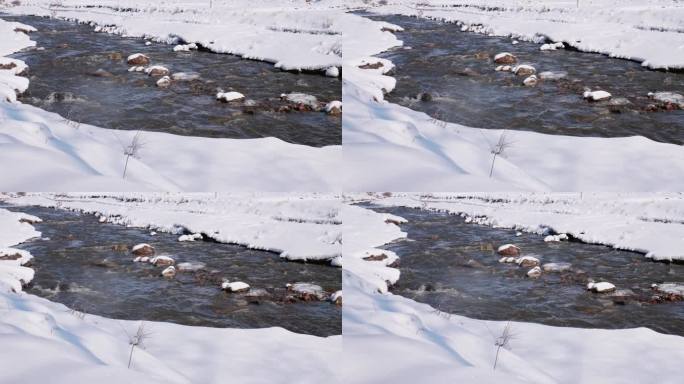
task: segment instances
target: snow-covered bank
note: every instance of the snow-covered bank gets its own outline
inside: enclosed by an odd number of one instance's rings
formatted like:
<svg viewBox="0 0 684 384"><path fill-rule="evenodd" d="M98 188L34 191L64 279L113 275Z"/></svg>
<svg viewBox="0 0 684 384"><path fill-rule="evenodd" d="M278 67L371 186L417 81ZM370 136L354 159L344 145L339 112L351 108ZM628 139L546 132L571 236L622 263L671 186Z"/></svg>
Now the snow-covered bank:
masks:
<svg viewBox="0 0 684 384"><path fill-rule="evenodd" d="M684 69L684 8L678 0L606 0L598 1L544 0L538 1L516 0L430 0L417 3L409 0L389 0L371 9L374 13L407 15L459 23L464 31L471 31L496 36L509 36L515 39L542 43L546 41L561 42L581 51L602 53L618 58L623 58L642 62L643 66L660 69ZM362 1L351 2L363 8Z"/></svg>
<svg viewBox="0 0 684 384"><path fill-rule="evenodd" d="M57 2L44 0L26 0L15 6L7 6L4 11L13 14L25 14L63 18L91 24L96 30L132 37L144 37L171 44L180 42L197 44L214 52L234 54L245 58L272 62L277 67L286 70L325 70L330 67L339 67L342 61L341 30L338 21L343 12L325 4L321 5L301 0L284 2L275 0L242 1L193 1L177 0L158 3L136 0L113 1L67 0Z"/></svg>
<svg viewBox="0 0 684 384"><path fill-rule="evenodd" d="M424 114L383 101L383 94L393 90L397 80L387 75L393 68L392 62L372 56L390 49L409 49L391 33L402 28L387 23L352 19L345 37L344 78L343 95L346 106L343 129L345 171L344 184L347 190L397 190L408 191L463 190L610 191L663 191L680 190L684 185L681 178L672 176L684 172L684 148L678 145L659 143L639 136L619 138L576 137L540 134L526 131L479 129L441 121ZM389 5L369 8L370 12L389 13L408 13L406 6ZM522 13L518 22L525 25L536 25L525 18L532 18L535 12ZM455 6L444 8L459 10L464 8ZM673 169L672 173L658 170ZM609 40L612 34L603 34Z"/></svg>
<svg viewBox="0 0 684 384"><path fill-rule="evenodd" d="M407 236L396 226L402 219L358 207L345 206L344 287L346 304L343 316L346 383L372 383L385 380L401 383L412 383L426 380L432 383L474 382L487 383L625 383L649 381L675 384L681 379L677 360L684 357L684 337L660 334L645 328L617 330L562 328L529 323L482 321L445 313L426 305L385 292L388 276L398 277L398 270L382 266L383 261L361 258L368 254L380 254L379 246ZM497 195L478 195L462 202L462 209L490 208L491 214L513 220L527 208L531 220L535 213L544 210L533 229L548 219L569 216L568 223L582 214L590 217L585 223L575 222L575 226L586 225L596 238L613 236L613 231L608 227L599 233L591 218L607 227L613 224L620 212L629 223L629 216L676 221L682 215L683 199L678 195L635 195L623 196L616 194L592 195L501 194ZM392 196L348 195L348 202L367 200L384 205L403 205L434 209L455 205L447 194L433 196L422 203L419 195L396 194ZM682 231L671 230L658 235L653 227L632 221L631 232L624 226L621 232L626 241L630 234L638 238L640 230L657 236L650 245L656 247L660 241L675 246L681 243ZM513 338L504 343L502 338L508 325ZM660 223L673 227L682 226L678 223ZM497 359L497 343L507 345L499 350ZM658 364L644 364L644 361L658 361ZM482 223L493 223L481 218ZM619 211L623 201L624 212Z"/></svg>
<svg viewBox="0 0 684 384"><path fill-rule="evenodd" d="M16 103L16 92L26 91L29 79L17 75L26 67L23 62L2 57L0 71L0 160L3 176L0 186L5 190L181 190L204 191L222 190L299 191L327 191L340 189L334 172L341 160L341 146L317 148L293 144L274 138L244 139L219 139L181 136L163 133L111 130L78 123L28 105ZM36 44L22 31L30 31L31 27L0 20L0 32L7 38L0 41L0 55L6 55Z"/></svg>
<svg viewBox="0 0 684 384"><path fill-rule="evenodd" d="M105 383L133 382L138 383L222 383L229 377L231 381L246 383L300 383L341 382L338 364L342 350L342 336L323 338L293 333L280 328L250 329L225 329L183 326L169 323L114 320L82 313L38 297L21 292L20 279L27 283L33 275L33 270L17 265L26 260L22 258L15 260L0 260L0 336L2 340L0 351L0 382L5 383L69 383L93 380ZM28 222L39 218L0 209L0 255L8 247L40 235ZM303 208L294 204L284 203L280 213L294 217ZM131 344L139 330L145 335L133 351L131 361ZM300 213L305 217L315 216L316 208ZM255 235L264 228L252 225ZM200 196L190 197L199 206Z"/></svg>
<svg viewBox="0 0 684 384"><path fill-rule="evenodd" d="M342 231L339 211L341 206L338 198L331 195L299 194L195 194L131 193L109 193L103 194L69 193L65 194L32 194L7 198L7 202L20 205L37 205L77 211L100 216L100 220L123 225L173 233L201 233L218 242L239 244L250 248L280 253L282 257L291 260L310 260L327 261L340 264Z"/></svg>

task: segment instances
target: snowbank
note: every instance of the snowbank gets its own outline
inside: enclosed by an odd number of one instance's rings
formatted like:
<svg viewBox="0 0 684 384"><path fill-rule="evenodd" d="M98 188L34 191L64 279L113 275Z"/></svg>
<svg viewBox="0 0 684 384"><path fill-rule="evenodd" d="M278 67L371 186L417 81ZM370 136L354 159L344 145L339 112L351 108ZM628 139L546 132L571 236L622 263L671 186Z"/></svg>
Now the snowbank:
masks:
<svg viewBox="0 0 684 384"><path fill-rule="evenodd" d="M281 257L291 260L314 260L331 262L341 256L342 232L340 218L340 200L333 195L313 194L254 193L250 194L179 194L155 193L69 193L65 194L31 194L9 198L8 202L21 205L38 205L78 211L106 217L106 222L173 233L201 233L218 242L239 244L250 248L280 253Z"/></svg>
<svg viewBox="0 0 684 384"><path fill-rule="evenodd" d="M26 0L18 6L6 7L4 11L13 14L27 14L63 18L91 24L95 29L130 37L144 37L171 44L183 43L194 44L218 53L235 54L247 59L253 59L271 62L277 67L286 70L317 70L323 72L331 66L339 67L342 61L341 30L338 21L343 12L325 4L320 5L302 0L284 2L276 0L238 1L175 0L154 3L140 0L104 1L84 0L64 0L57 2L50 0Z"/></svg>
<svg viewBox="0 0 684 384"><path fill-rule="evenodd" d="M406 235L385 215L355 206L345 206L343 210L345 225L345 242L343 286L346 302L343 314L344 334L344 363L347 383L373 383L384 381L399 383L429 382L434 383L472 382L485 383L607 383L612 384L648 381L673 384L680 380L679 359L684 358L684 337L660 334L645 328L613 330L554 327L530 323L483 321L446 313L406 298L377 291L385 282L376 272L375 262L363 261L359 256L393 240L401 240ZM633 216L649 213L651 217L681 217L684 207L683 199L677 195L623 196L615 194L599 196L559 195L509 194L487 195L491 200L479 195L462 202L458 209L451 209L459 202L441 202L451 195L439 195L421 203L418 195L396 195L391 197L384 196L352 195L346 197L351 203L370 199L374 204L416 206L428 209L448 209L451 213L463 209L487 209L498 217L516 217L508 209L517 204L521 215L527 208L532 214L544 206L543 201L549 201L545 214L537 219L565 216L594 215L597 222L604 215L603 227L611 226L620 202L625 204L625 211L632 211ZM661 235L652 241L677 244L682 241L682 230ZM508 326L513 338L497 353L497 345ZM643 230L652 235L651 227L633 224L631 236ZM603 232L594 236L611 236L610 228ZM351 231L347 231L347 222L354 223ZM643 361L658 361L658 364L644 364ZM586 221L588 231L592 221ZM578 213L572 215L576 205Z"/></svg>

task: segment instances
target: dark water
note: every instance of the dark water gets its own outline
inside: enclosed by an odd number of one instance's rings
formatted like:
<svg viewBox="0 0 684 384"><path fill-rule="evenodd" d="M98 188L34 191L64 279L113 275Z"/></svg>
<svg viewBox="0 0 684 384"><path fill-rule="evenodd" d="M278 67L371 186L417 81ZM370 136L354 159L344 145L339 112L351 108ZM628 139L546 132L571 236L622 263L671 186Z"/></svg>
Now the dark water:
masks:
<svg viewBox="0 0 684 384"><path fill-rule="evenodd" d="M576 242L544 243L542 236L527 234L516 236L516 231L464 223L463 217L408 208L373 208L377 211L388 212L406 218L409 222L400 226L408 233L408 240L392 243L385 247L399 254L401 275L392 292L433 306L443 311L480 319L525 321L551 325L590 328L628 328L642 326L664 333L684 335L684 302L647 303L654 293L650 289L651 283L672 282L684 283L684 265L651 262L641 254L621 251L607 247ZM531 279L526 276L527 268L497 262L500 257L494 250L505 243L517 244L522 250L522 254L538 257L542 264L552 262L572 263L571 271L562 273L544 272L539 279ZM608 281L616 285L618 290L631 290L631 296L625 299L607 294L594 294L585 289L588 278Z"/></svg>
<svg viewBox="0 0 684 384"><path fill-rule="evenodd" d="M480 128L523 130L552 134L583 136L616 137L640 135L662 142L684 144L684 110L647 112L648 105L654 102L647 97L648 92L669 91L684 94L684 74L648 70L641 67L637 62L610 58L603 55L564 50L541 52L539 44L524 42L512 46L511 39L460 31L459 25L402 16L371 16L372 19L387 21L404 27L406 31L396 34L409 49L397 48L379 56L392 60L396 65L397 88L387 96L388 100L426 113L438 119ZM492 57L499 52L510 52L517 56L520 63L532 64L538 71L567 72L567 78L557 81L542 81L535 87L522 86L522 78L508 72L496 72ZM613 102L618 98L625 98L631 103L624 106L611 106L611 102L590 103L582 99L583 87L606 90L613 95ZM415 96L422 92L429 92L433 97L432 101L419 101Z"/></svg>
<svg viewBox="0 0 684 384"><path fill-rule="evenodd" d="M341 83L339 79L326 77L319 74L299 74L281 71L268 63L242 59L236 56L202 51L172 52L173 45L155 43L146 47L144 39L125 38L104 33L95 33L92 26L41 17L2 15L3 19L22 22L39 29L30 36L43 50L29 50L10 56L25 61L29 66L30 87L20 100L59 114L72 120L114 129L158 131L184 135L230 138L257 138L274 136L289 142L317 146L341 144L341 119L322 112L276 112L285 104L279 97L281 93L298 92L314 95L322 102L341 100ZM150 57L152 65L158 64L166 66L172 72L195 72L200 74L200 80L174 82L168 89L156 87L157 77L150 77L143 73L128 73L127 55L139 52ZM257 103L257 107L246 107L244 102L222 103L214 99L218 88L238 91ZM115 76L109 77L95 77L90 74L102 68ZM111 54L121 54L123 59L111 58Z"/></svg>
<svg viewBox="0 0 684 384"><path fill-rule="evenodd" d="M312 282L331 292L341 289L341 275L339 269L327 265L284 261L275 254L238 246L207 241L177 242L178 235L160 233L152 236L148 231L111 224L100 224L94 216L47 208L31 207L16 207L9 210L31 213L45 220L34 225L47 240L33 240L19 246L34 254L33 267L37 273L28 292L66 305L80 311L120 319L141 319L155 321L166 321L189 325L220 327L253 328L280 326L295 332L324 336L341 334L341 308L327 301L285 303L284 299L286 295L285 284L295 282ZM171 255L177 262L196 261L206 263L206 269L201 272L179 272L175 278L164 278L160 274L164 267L156 267L148 263L134 263L131 253L112 251L112 245L125 244L130 247L139 243L148 243L155 247L158 254ZM265 289L270 296L254 301L244 294L226 293L220 289L220 279L224 277L232 281L244 281L251 285L252 290Z"/></svg>

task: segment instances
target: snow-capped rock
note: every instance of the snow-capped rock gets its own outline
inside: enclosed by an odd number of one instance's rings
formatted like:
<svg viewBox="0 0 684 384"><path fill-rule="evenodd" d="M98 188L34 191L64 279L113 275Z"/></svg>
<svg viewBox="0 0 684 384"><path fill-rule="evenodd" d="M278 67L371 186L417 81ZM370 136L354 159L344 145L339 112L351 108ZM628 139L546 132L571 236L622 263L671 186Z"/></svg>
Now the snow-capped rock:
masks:
<svg viewBox="0 0 684 384"><path fill-rule="evenodd" d="M495 71L507 72L511 72L512 71L512 67L509 65L500 65L495 68Z"/></svg>
<svg viewBox="0 0 684 384"><path fill-rule="evenodd" d="M150 259L149 262L155 265L156 266L166 266L175 264L175 260L172 258L168 256L160 255L161 256L157 256Z"/></svg>
<svg viewBox="0 0 684 384"><path fill-rule="evenodd" d="M679 109L684 109L684 96L680 94L673 92L649 92L648 97L666 106L671 106L675 107Z"/></svg>
<svg viewBox="0 0 684 384"><path fill-rule="evenodd" d="M150 245L145 243L141 243L134 246L131 251L134 255L139 256L151 256L155 254L155 249Z"/></svg>
<svg viewBox="0 0 684 384"><path fill-rule="evenodd" d="M539 266L535 266L535 267L531 269L527 272L527 276L531 278L536 278L540 276L541 276L542 272L541 268Z"/></svg>
<svg viewBox="0 0 684 384"><path fill-rule="evenodd" d="M221 101L224 102L230 102L242 100L246 97L242 93L233 91L228 91L230 92L218 92L216 96L216 99Z"/></svg>
<svg viewBox="0 0 684 384"><path fill-rule="evenodd" d="M182 235L178 237L178 241L181 242L191 241L200 240L203 238L201 233L196 233L192 234L188 234Z"/></svg>
<svg viewBox="0 0 684 384"><path fill-rule="evenodd" d="M527 268L528 267L535 267L539 265L540 265L540 261L538 258L531 256L522 256L524 257L519 257L516 261L519 266Z"/></svg>
<svg viewBox="0 0 684 384"><path fill-rule="evenodd" d="M105 216L101 216L100 218L99 216L98 222L101 223L106 223L107 221L107 217Z"/></svg>
<svg viewBox="0 0 684 384"><path fill-rule="evenodd" d="M537 85L538 83L538 79L536 75L531 75L523 80L523 85L528 87L532 87Z"/></svg>
<svg viewBox="0 0 684 384"><path fill-rule="evenodd" d="M550 43L541 45L540 50L543 51L548 51L553 50L562 49L565 47L563 42L557 42L555 43Z"/></svg>
<svg viewBox="0 0 684 384"><path fill-rule="evenodd" d="M162 276L167 277L172 277L176 275L176 268L172 265L166 268L161 272Z"/></svg>
<svg viewBox="0 0 684 384"><path fill-rule="evenodd" d="M504 256L519 256L520 252L520 248L512 244L505 244L500 246L497 250L497 254Z"/></svg>
<svg viewBox="0 0 684 384"><path fill-rule="evenodd" d="M163 77L159 79L156 83L157 86L161 88L166 88L170 86L172 82L171 83L171 78L168 76L163 76Z"/></svg>
<svg viewBox="0 0 684 384"><path fill-rule="evenodd" d="M293 104L295 104L295 108L299 110L319 110L319 103L316 97L312 95L301 93L294 92L294 93L285 94L281 94L281 99Z"/></svg>
<svg viewBox="0 0 684 384"><path fill-rule="evenodd" d="M150 258L147 256L138 256L132 261L137 262L142 262L146 263L149 262Z"/></svg>
<svg viewBox="0 0 684 384"><path fill-rule="evenodd" d="M560 272L567 271L571 269L571 263L559 262L557 263L546 263L542 265L542 268L544 272Z"/></svg>
<svg viewBox="0 0 684 384"><path fill-rule="evenodd" d="M144 72L146 69L146 67L144 66L133 66L128 69L128 72Z"/></svg>
<svg viewBox="0 0 684 384"><path fill-rule="evenodd" d="M342 306L342 297L343 293L342 290L339 290L337 291L331 295L330 300L330 301L338 306Z"/></svg>
<svg viewBox="0 0 684 384"><path fill-rule="evenodd" d="M197 44L193 43L189 43L191 44L181 44L174 46L173 51L176 52L187 52L193 50L197 50L198 48Z"/></svg>
<svg viewBox="0 0 684 384"><path fill-rule="evenodd" d="M328 67L325 72L325 75L329 77L339 77L340 73L340 71L338 67L332 66L330 67Z"/></svg>
<svg viewBox="0 0 684 384"><path fill-rule="evenodd" d="M508 52L503 52L494 56L494 62L498 64L513 64L517 62L517 57L512 54Z"/></svg>
<svg viewBox="0 0 684 384"><path fill-rule="evenodd" d="M515 263L517 260L517 258L512 256L504 256L506 257L502 257L499 259L499 263Z"/></svg>
<svg viewBox="0 0 684 384"><path fill-rule="evenodd" d="M664 283L660 284L652 284L651 287L654 291L665 295L664 299L671 301L675 301L684 300L684 283Z"/></svg>
<svg viewBox="0 0 684 384"><path fill-rule="evenodd" d="M326 297L325 291L319 286L314 284L308 283L303 283L299 282L292 284L287 284L286 286L290 292L294 293L299 299L306 301L311 301L324 300Z"/></svg>
<svg viewBox="0 0 684 384"><path fill-rule="evenodd" d="M250 290L250 286L246 283L242 282L231 282L225 281L221 284L221 288L226 291L237 293L242 292L246 292Z"/></svg>
<svg viewBox="0 0 684 384"><path fill-rule="evenodd" d="M610 99L613 96L608 92L600 90L598 91L592 91L588 90L584 92L583 97L588 100L591 101L598 101Z"/></svg>
<svg viewBox="0 0 684 384"><path fill-rule="evenodd" d="M340 101L331 101L325 106L325 110L327 114L335 116L338 116L342 114L342 102Z"/></svg>
<svg viewBox="0 0 684 384"><path fill-rule="evenodd" d="M568 240L568 235L563 233L564 234L550 235L546 236L544 239L545 242L558 242Z"/></svg>
<svg viewBox="0 0 684 384"><path fill-rule="evenodd" d="M614 284L607 282L589 282L587 285L587 290L598 293L610 292L615 290L616 288Z"/></svg>
<svg viewBox="0 0 684 384"><path fill-rule="evenodd" d="M146 73L150 76L166 76L170 73L169 69L163 66L159 65L154 65L145 69L145 73Z"/></svg>
<svg viewBox="0 0 684 384"><path fill-rule="evenodd" d="M530 76L536 74L536 70L533 66L526 64L522 64L514 67L512 70L517 76Z"/></svg>
<svg viewBox="0 0 684 384"><path fill-rule="evenodd" d="M138 66L143 65L147 65L151 62L150 61L149 57L141 53L136 53L127 57L127 63L130 65L134 65Z"/></svg>

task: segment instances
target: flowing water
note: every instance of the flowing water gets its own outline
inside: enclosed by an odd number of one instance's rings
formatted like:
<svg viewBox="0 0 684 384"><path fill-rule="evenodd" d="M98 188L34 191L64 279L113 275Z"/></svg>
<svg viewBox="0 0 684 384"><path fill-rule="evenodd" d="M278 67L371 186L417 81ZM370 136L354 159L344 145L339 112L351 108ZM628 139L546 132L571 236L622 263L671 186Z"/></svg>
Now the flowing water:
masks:
<svg viewBox="0 0 684 384"><path fill-rule="evenodd" d="M652 262L641 254L573 241L545 243L540 235L525 234L516 237L516 231L466 223L460 216L407 208L372 208L377 211L391 213L406 218L409 222L400 226L408 235L408 239L389 244L385 248L398 253L401 276L391 292L431 305L439 310L479 319L535 322L549 325L594 328L627 328L643 326L664 333L684 335L684 302L648 303L654 294L650 287L651 283L676 282L684 284L684 265ZM499 263L498 246L512 242L520 247L523 255L536 256L543 263L557 262L571 263L571 270L561 273L545 272L535 280L526 276L528 269L512 264ZM604 280L615 284L618 290L630 290L617 294L597 294L586 291L586 282L590 279Z"/></svg>
<svg viewBox="0 0 684 384"><path fill-rule="evenodd" d="M640 135L662 142L684 144L684 110L651 112L648 92L667 91L684 94L684 74L643 69L638 62L610 58L604 55L579 52L572 50L540 51L540 44L524 42L512 46L511 39L461 31L457 24L440 22L403 16L367 16L372 19L386 21L403 27L406 31L395 33L410 49L396 48L378 56L394 61L395 66L394 75L397 79L397 87L387 96L387 100L426 113L435 118L478 128L522 130L561 135L612 137ZM523 77L517 77L509 72L497 72L492 57L501 52L510 52L517 56L519 62L533 65L538 71L566 72L565 78L555 81L542 81L535 87L522 86ZM613 95L612 101L591 103L582 98L584 87L606 90ZM424 91L432 96L431 101L421 101L417 96Z"/></svg>
<svg viewBox="0 0 684 384"><path fill-rule="evenodd" d="M18 247L33 253L32 267L37 273L27 292L59 302L79 311L120 319L141 319L153 321L166 321L189 325L220 327L253 328L280 326L295 332L324 336L341 334L341 308L327 301L313 302L289 302L284 284L296 282L309 282L322 286L328 293L341 289L340 269L323 264L291 262L279 258L277 254L209 241L177 242L178 235L160 233L153 236L146 230L98 222L97 217L67 211L36 207L15 207L9 209L36 215L45 221L34 225L43 237L25 243ZM139 243L148 243L155 247L157 254L170 255L178 262L199 262L207 264L203 270L195 272L180 272L173 278L164 278L159 274L164 267L156 267L148 263L134 263L131 253L114 251L111 247L117 244L132 246ZM220 278L248 282L254 292L259 289L267 291L258 297L251 297L247 294L225 293L220 288Z"/></svg>
<svg viewBox="0 0 684 384"><path fill-rule="evenodd" d="M282 93L297 92L315 95L321 103L341 99L341 83L339 79L316 74L287 72L277 69L270 63L242 59L234 55L210 53L206 51L172 52L173 45L157 43L147 46L144 39L126 38L105 33L95 33L92 26L54 19L30 16L12 16L2 15L3 19L25 23L39 29L30 35L41 50L29 49L10 56L25 61L29 66L30 85L28 91L20 97L21 101L57 113L71 120L113 129L157 131L183 135L229 138L244 138L277 137L289 142L317 146L341 144L341 118L321 112L277 112L286 103L279 99ZM164 65L173 73L181 72L198 74L200 78L190 81L176 81L168 88L156 87L157 77L150 77L143 73L128 72L127 56L138 52L149 56L153 65ZM244 102L222 103L215 99L218 88L240 92L257 105L249 105ZM106 71L102 77L93 75L100 69Z"/></svg>

